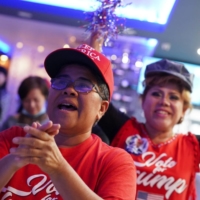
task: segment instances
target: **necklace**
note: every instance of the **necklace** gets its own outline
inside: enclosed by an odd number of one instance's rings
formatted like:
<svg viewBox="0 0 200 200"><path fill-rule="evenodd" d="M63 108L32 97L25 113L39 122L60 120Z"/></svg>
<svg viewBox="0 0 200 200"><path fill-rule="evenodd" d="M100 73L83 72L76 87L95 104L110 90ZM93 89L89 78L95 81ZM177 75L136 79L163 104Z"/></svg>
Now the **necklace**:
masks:
<svg viewBox="0 0 200 200"><path fill-rule="evenodd" d="M171 138L164 142L162 142L158 144L154 144L148 134L145 128L145 126L143 123L142 127L142 131L147 138L148 141L151 145L152 146L155 148L159 148L170 143L176 139L178 135L179 134L174 134Z"/></svg>

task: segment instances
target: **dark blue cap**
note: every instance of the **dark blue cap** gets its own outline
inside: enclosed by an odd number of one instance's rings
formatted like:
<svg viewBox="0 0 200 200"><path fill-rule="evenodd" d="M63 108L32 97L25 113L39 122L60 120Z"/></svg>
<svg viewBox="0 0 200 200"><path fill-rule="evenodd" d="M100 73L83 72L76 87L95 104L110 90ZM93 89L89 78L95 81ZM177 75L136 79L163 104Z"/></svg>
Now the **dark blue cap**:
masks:
<svg viewBox="0 0 200 200"><path fill-rule="evenodd" d="M189 90L191 93L192 91L194 75L190 73L189 72L183 64L175 62L165 59L162 60L158 61L150 64L146 66L145 74L145 78L151 75L153 75L157 73L164 73L169 74L175 76L179 78L184 82L186 86Z"/></svg>

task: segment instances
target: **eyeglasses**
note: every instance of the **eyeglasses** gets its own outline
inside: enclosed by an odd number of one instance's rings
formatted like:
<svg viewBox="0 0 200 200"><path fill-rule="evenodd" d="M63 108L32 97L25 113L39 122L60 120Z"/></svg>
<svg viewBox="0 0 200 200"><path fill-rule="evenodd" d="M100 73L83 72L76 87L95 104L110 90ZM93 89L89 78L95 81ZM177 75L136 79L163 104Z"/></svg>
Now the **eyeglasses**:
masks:
<svg viewBox="0 0 200 200"><path fill-rule="evenodd" d="M101 96L95 84L94 84L88 80L82 79L78 79L74 81L68 78L64 77L59 77L51 79L51 87L54 89L58 90L62 90L72 85L75 90L80 93L88 93L92 91L92 90L98 93L100 97L102 97ZM94 89L96 90L93 90Z"/></svg>

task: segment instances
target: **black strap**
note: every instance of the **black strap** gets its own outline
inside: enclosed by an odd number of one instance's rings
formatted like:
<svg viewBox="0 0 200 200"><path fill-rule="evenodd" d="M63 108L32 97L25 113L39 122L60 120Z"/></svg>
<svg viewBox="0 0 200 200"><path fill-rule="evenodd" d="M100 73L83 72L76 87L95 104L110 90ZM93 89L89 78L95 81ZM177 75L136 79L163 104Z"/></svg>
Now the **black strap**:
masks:
<svg viewBox="0 0 200 200"><path fill-rule="evenodd" d="M120 111L116 108L114 107L112 103L111 102L107 111L104 115L100 120L98 123L98 125L104 132L107 136L109 139L111 143L112 141L122 126L123 126L126 121L130 119L130 117Z"/></svg>

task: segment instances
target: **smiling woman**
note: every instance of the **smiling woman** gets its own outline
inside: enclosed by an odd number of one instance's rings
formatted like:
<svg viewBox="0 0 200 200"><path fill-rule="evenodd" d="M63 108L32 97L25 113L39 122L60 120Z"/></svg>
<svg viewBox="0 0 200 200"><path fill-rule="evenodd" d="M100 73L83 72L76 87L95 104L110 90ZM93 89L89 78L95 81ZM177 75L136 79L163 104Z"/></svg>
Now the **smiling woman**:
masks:
<svg viewBox="0 0 200 200"><path fill-rule="evenodd" d="M195 173L199 171L199 145L197 140L193 134L189 133L185 135L181 134L174 134L173 129L175 125L182 122L187 109L191 109L191 96L193 81L193 75L188 72L184 65L163 59L147 65L145 73L145 79L142 85L145 87L142 97L142 107L146 121L145 123L140 123L134 118L130 118L116 109L111 103L109 108L98 124L108 136L111 142L111 145L125 149L132 157L137 169L137 199L147 199L151 197L153 199L173 200L182 199L195 199ZM115 125L111 126L110 122Z"/></svg>

